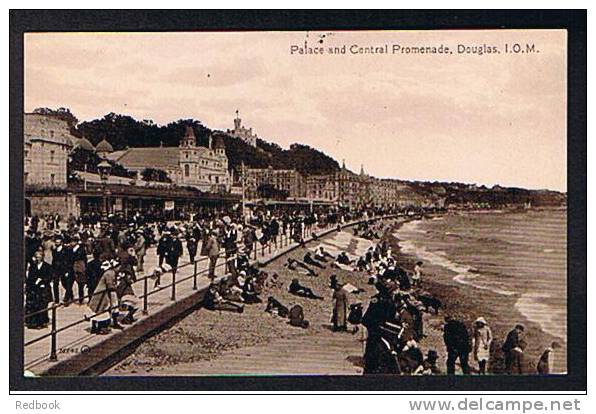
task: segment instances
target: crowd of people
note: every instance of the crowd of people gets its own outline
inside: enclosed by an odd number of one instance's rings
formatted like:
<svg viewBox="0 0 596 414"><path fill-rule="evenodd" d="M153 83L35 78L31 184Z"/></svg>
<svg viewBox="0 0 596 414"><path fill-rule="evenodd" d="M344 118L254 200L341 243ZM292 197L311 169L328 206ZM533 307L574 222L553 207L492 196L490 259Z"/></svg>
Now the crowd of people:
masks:
<svg viewBox="0 0 596 414"><path fill-rule="evenodd" d="M436 375L444 373L455 374L457 361L463 374L471 374L470 355L478 374L487 374L494 349L492 332L486 318L478 317L470 328L461 320L451 315L444 316L443 337L447 357L445 371L438 364L439 354L435 348L423 352L425 312L438 313L442 306L441 301L424 290L424 264L419 261L409 273L398 263L383 235L385 223L366 220L373 215L391 213L387 211L362 211L351 213L335 210L303 211L299 210L273 211L262 208L243 216L238 209L212 210L181 216L183 220L169 223L137 212L124 221L121 216L104 217L93 215L64 219L56 215L26 218L25 249L27 264L25 283L25 325L31 329L46 329L50 321L48 311L51 306L87 306L92 315L90 333L105 334L135 322L138 304L133 284L147 271L154 280L153 289L159 289L161 274L178 268L181 260L193 262L200 256L208 259L208 277L212 280L202 304L206 309L242 313L246 305L266 302L265 311L288 319L289 324L306 329L309 323L300 304L289 308L274 296L260 297L272 287L280 287L284 284L277 273L270 274L250 263L256 244L278 246L282 234L303 245L305 232L315 238L319 227L337 226L338 232L344 223L357 219L365 221L353 230L355 235L375 242L359 257L351 257L346 250L333 255L320 244L312 251L307 249L302 259L289 258L284 266L297 275L316 276L327 266L361 274L376 290L365 312L361 303L350 304L350 295L364 292L353 284L341 283L334 274L329 285L332 291L333 311L331 318L334 331L356 333L361 325L366 328L366 344L363 357L364 374ZM518 323L509 333L501 348L505 361L505 372L512 374L523 374L524 326ZM286 288L290 294L307 299L322 300L321 294L294 277ZM537 370L539 374L550 374L558 345L555 341L541 354ZM225 260L228 277L216 280L215 270L221 257ZM153 246L157 265L154 269L145 269L145 257Z"/></svg>
<svg viewBox="0 0 596 414"><path fill-rule="evenodd" d="M256 208L244 216L238 206L226 209L204 209L191 213L177 213L181 221L165 222L162 216L151 211L146 215L138 211L125 218L122 214L104 216L94 213L84 214L79 217L54 215L25 217L25 254L27 265L25 281L25 326L31 329L46 329L50 321L48 311L53 306L86 305L93 314L91 332L101 334L109 332L111 328L122 329L122 325L132 323L137 309L133 284L145 271L145 257L153 246L158 265L155 269L147 269L155 280L154 288L159 290L161 276L164 272L176 270L186 251L188 262L194 262L199 255L208 259L208 277L214 280L218 261L224 256L227 269L237 282L242 276L236 269L249 261L257 242L262 246L271 245L278 247L282 234L301 244L305 233L311 233L315 227L341 224L368 213L362 212L352 213L335 209L279 210ZM252 285L250 277L243 285L247 291ZM248 301L250 292L243 293Z"/></svg>
<svg viewBox="0 0 596 414"><path fill-rule="evenodd" d="M333 321L336 326L345 331L348 322L366 327L367 337L364 355L364 374L436 375L444 373L454 376L458 362L461 373L470 375L473 371L481 375L487 374L494 353L500 351L504 358L504 374L526 374L524 351L527 345L524 338L524 325L518 324L510 331L499 350L493 344L493 334L487 320L480 315L469 328L461 319L448 313L444 315L443 335L446 357L445 371L437 365L439 354L436 349L428 349L425 354L421 348L425 338L423 312L438 313L442 306L441 301L424 290L423 263L418 260L411 271L407 271L397 263L387 242L381 237L378 243L370 247L362 257L352 259L343 251L335 259L335 265L347 270L364 271L369 283L374 285L377 292L370 300L369 306L363 314L361 307L352 305L349 314L347 294L355 288L349 284L347 290L335 281ZM548 374L552 372L556 350L561 346L554 341L542 354L536 366L536 374ZM378 239L383 229L366 228L355 229L355 234L368 235ZM470 357L473 361L471 368Z"/></svg>

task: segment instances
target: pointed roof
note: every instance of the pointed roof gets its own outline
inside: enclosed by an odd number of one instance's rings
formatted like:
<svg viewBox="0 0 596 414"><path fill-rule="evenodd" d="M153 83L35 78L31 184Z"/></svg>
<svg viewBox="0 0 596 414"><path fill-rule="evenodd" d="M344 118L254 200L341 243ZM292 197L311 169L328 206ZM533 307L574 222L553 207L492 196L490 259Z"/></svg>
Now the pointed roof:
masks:
<svg viewBox="0 0 596 414"><path fill-rule="evenodd" d="M194 132L194 128L193 130L192 126L189 125L187 126L186 127L184 139L189 138L196 139L195 133Z"/></svg>
<svg viewBox="0 0 596 414"><path fill-rule="evenodd" d="M223 137L221 135L217 135L214 137L213 148L216 149L224 149L225 151L225 145Z"/></svg>
<svg viewBox="0 0 596 414"><path fill-rule="evenodd" d="M107 138L103 138L97 145L95 149L95 151L99 153L106 152L110 153L114 151L113 147L112 146L106 139Z"/></svg>
<svg viewBox="0 0 596 414"><path fill-rule="evenodd" d="M95 147L91 144L91 142L84 137L78 140L77 146L82 149L88 151L95 151Z"/></svg>
<svg viewBox="0 0 596 414"><path fill-rule="evenodd" d="M363 164L361 164L361 166L360 175L364 176L365 174L364 167L363 169Z"/></svg>

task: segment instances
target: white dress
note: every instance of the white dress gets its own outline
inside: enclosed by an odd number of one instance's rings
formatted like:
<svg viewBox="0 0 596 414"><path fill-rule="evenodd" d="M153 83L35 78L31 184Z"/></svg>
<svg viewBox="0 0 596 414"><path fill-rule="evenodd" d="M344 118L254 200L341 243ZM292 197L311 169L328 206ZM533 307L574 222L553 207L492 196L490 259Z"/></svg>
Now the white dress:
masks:
<svg viewBox="0 0 596 414"><path fill-rule="evenodd" d="M479 361L488 361L490 356L490 347L492 340L492 332L488 326L484 326L475 331L474 340L475 341L473 349L475 350L476 354L476 359Z"/></svg>

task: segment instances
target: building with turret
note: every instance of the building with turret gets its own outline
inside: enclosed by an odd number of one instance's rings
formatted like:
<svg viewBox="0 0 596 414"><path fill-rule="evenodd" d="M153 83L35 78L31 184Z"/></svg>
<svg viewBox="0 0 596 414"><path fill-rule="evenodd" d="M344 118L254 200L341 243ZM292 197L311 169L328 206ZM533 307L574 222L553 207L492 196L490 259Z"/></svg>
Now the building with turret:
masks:
<svg viewBox="0 0 596 414"><path fill-rule="evenodd" d="M256 141L258 137L257 135L253 133L252 128L246 128L242 125L242 121L239 117L239 112L237 109L236 113L236 117L234 120L234 129L232 130L229 129L226 131L230 136L241 139L245 142L251 145L256 147Z"/></svg>
<svg viewBox="0 0 596 414"><path fill-rule="evenodd" d="M66 121L54 116L27 112L24 116L24 181L27 186L50 188L67 188L67 162L69 154L79 139L71 135L69 127Z"/></svg>
<svg viewBox="0 0 596 414"><path fill-rule="evenodd" d="M141 174L144 170L150 168L165 171L172 182L178 185L194 187L202 191L211 192L221 192L228 191L231 183L228 168L228 159L226 155L223 137L219 135L209 137L209 143L208 147L197 145L197 140L192 127L187 126L185 133L178 147L137 147L109 153L107 158L118 163L128 170Z"/></svg>

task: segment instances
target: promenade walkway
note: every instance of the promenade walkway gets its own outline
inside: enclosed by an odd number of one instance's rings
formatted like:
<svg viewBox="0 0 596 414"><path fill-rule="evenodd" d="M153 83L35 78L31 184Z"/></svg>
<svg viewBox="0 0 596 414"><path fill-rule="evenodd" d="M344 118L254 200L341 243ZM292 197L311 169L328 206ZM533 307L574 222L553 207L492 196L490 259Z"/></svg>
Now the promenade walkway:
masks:
<svg viewBox="0 0 596 414"><path fill-rule="evenodd" d="M122 331L114 330L108 335L96 335L89 333L90 322L84 318L91 316L91 310L85 305L74 304L66 308L58 307L55 311L55 335L51 335L52 331L51 327L41 330L25 329L24 369L35 375L78 375L93 371L93 367L149 333L159 328L177 316L200 304L210 282L207 276L207 260L202 258L194 265L183 261L188 258L186 248L177 272L175 286L172 290L172 273L167 273L161 276L161 289L153 291L153 280L139 280L134 286L136 296L143 296L147 291L146 314L139 310L136 322ZM296 248L299 244L292 242L287 236L282 236L278 246L257 246L257 262L267 262ZM145 272L151 272L157 264L156 248L149 248L145 260ZM225 277L225 259L221 258L215 273L219 279ZM334 230L334 228L316 229L317 235L322 236ZM138 303L143 309L143 298ZM310 240L310 234L306 234L306 241ZM253 253L251 260L256 260ZM57 352L52 355L52 348ZM352 226L357 222L347 224Z"/></svg>

